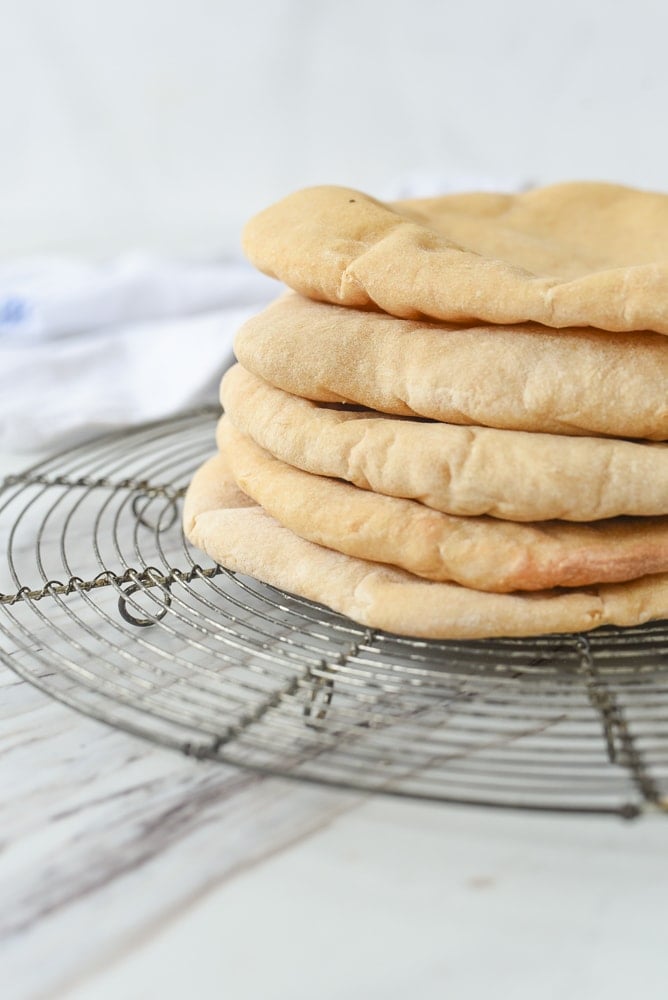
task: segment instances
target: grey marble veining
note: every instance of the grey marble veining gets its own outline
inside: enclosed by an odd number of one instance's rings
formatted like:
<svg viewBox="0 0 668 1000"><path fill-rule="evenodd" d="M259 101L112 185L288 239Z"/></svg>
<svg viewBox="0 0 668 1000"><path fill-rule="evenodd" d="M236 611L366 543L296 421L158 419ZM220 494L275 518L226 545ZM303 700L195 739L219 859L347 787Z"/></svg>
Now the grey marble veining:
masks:
<svg viewBox="0 0 668 1000"><path fill-rule="evenodd" d="M0 718L0 966L4 978L3 1000L47 995L112 954L120 954L141 935L185 908L193 898L305 836L360 800L359 796L343 795L272 779L213 763L193 761L79 716L0 668L1 713Z"/></svg>

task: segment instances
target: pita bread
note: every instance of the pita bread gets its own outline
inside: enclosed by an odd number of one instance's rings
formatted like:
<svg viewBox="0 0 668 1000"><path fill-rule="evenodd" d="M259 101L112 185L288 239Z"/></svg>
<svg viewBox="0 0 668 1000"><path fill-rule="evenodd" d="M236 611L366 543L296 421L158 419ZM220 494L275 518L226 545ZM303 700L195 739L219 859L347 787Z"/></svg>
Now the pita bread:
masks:
<svg viewBox="0 0 668 1000"><path fill-rule="evenodd" d="M576 435L593 434L659 440L668 439L668 339L657 334L612 334L593 330L557 332L540 327L463 329L416 322L314 302L290 293L247 322L236 336L235 351L243 366L271 384L302 397L325 402L354 402L386 413L423 417L459 424Z"/></svg>
<svg viewBox="0 0 668 1000"><path fill-rule="evenodd" d="M347 480L364 489L396 497L413 499L442 512L466 516L488 514L498 518L521 522L553 519L589 521L621 515L668 515L668 446L603 438L574 437L451 425L393 417L374 412L333 409L281 391L236 365L225 374L221 386L221 403L236 426L281 461L314 474Z"/></svg>
<svg viewBox="0 0 668 1000"><path fill-rule="evenodd" d="M609 184L570 182L515 195L467 194L385 204L353 189L320 186L295 193L257 215L245 228L244 248L251 261L262 271L280 279L306 297L359 308L377 308L404 319L425 317L461 323L513 324L532 321L553 327L592 326L611 331L653 330L668 334L668 196Z"/></svg>
<svg viewBox="0 0 668 1000"><path fill-rule="evenodd" d="M220 424L218 443L236 485L280 523L302 538L355 557L397 566L425 579L456 582L478 590L505 592L622 581L668 570L668 518L613 519L588 525L547 522L523 525L484 517L455 517L428 509L413 501L379 495L336 480L312 475L277 460L234 427L227 416Z"/></svg>
<svg viewBox="0 0 668 1000"><path fill-rule="evenodd" d="M426 581L401 570L343 555L302 539L279 524L258 506L250 506L241 492L232 490L225 460L216 455L197 472L188 491L184 512L184 529L189 540L223 566L332 608L365 626L423 638L476 638L586 631L604 624L629 626L668 616L668 574L644 577L630 583L607 584L585 589L507 595L484 593L452 584Z"/></svg>

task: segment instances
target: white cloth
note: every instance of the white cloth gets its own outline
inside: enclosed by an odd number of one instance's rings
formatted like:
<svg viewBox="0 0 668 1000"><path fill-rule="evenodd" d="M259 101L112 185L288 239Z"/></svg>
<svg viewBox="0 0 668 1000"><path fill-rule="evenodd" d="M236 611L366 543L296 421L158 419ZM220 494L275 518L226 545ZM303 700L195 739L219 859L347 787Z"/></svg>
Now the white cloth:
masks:
<svg viewBox="0 0 668 1000"><path fill-rule="evenodd" d="M66 446L109 429L166 417L186 408L216 401L219 376L232 361L232 340L238 327L279 293L282 286L240 262L214 264L178 263L135 254L104 266L63 259L46 259L0 265L0 450L15 452Z"/></svg>

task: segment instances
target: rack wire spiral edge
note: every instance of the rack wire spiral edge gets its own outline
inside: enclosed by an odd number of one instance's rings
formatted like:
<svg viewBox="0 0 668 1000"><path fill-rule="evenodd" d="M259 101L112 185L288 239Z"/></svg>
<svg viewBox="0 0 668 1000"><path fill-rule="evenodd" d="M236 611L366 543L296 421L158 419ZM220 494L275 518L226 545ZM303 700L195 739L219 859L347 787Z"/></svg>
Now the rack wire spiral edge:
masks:
<svg viewBox="0 0 668 1000"><path fill-rule="evenodd" d="M12 511L24 492L24 504L12 523L7 561L16 589L0 593L0 658L31 682L80 711L191 754L328 784L469 804L578 812L607 812L630 818L647 811L668 812L668 720L662 674L668 671L668 629L664 626L596 634L481 643L427 643L374 633L314 605L193 560L181 537L175 552L189 557L183 568L168 557L162 541L175 529L185 480L211 448L211 427L218 410L206 409L66 451L17 476L8 476L0 490L0 513ZM100 493L108 497L91 510L97 573L50 576L45 562L56 544L64 569L69 567L67 535L75 515ZM22 582L11 543L29 509L56 492L37 529L34 558L39 579ZM150 451L149 474L111 476L126 463L131 445ZM107 627L119 630L113 612L136 636L115 650L101 635ZM110 525L119 558L112 569L100 552ZM45 669L44 632L58 653L60 675ZM83 662L97 626L102 670ZM50 549L43 539L62 504L62 531ZM140 638L152 626L164 629L173 644ZM614 793L601 795L606 765L615 772ZM150 534L157 565L143 557ZM82 631L68 639L62 620ZM125 558L124 544L138 556L134 566ZM83 604L75 614L67 610L69 598Z"/></svg>

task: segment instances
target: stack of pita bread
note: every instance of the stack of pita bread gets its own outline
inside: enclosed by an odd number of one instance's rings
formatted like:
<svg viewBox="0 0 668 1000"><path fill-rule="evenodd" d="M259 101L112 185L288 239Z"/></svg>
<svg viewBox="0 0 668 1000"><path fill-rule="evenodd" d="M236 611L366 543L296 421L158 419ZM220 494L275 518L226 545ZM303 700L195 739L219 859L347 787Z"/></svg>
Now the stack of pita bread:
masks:
<svg viewBox="0 0 668 1000"><path fill-rule="evenodd" d="M327 186L298 192L252 219L245 233L246 252L256 266L293 289L242 328L234 345L239 362L223 379L217 455L198 470L186 498L185 527L189 539L222 565L341 611L366 626L424 638L466 638L582 631L604 624L628 626L668 616L668 444L668 312L668 197L611 185L573 182L516 195L470 194L384 204L354 190Z"/></svg>

